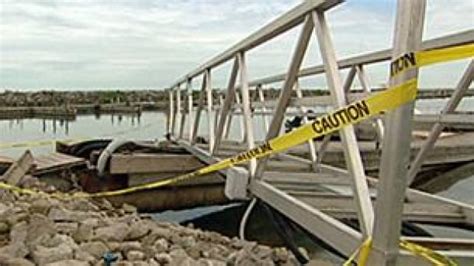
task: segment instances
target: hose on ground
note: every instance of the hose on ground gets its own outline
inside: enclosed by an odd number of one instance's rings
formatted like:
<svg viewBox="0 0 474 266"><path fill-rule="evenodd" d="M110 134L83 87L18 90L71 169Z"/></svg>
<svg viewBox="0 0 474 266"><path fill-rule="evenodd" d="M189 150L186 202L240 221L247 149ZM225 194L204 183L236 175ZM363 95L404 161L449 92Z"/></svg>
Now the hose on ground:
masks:
<svg viewBox="0 0 474 266"><path fill-rule="evenodd" d="M247 208L241 220L239 228L239 236L241 240L245 240L245 230L248 219L257 201L257 198L253 198Z"/></svg>

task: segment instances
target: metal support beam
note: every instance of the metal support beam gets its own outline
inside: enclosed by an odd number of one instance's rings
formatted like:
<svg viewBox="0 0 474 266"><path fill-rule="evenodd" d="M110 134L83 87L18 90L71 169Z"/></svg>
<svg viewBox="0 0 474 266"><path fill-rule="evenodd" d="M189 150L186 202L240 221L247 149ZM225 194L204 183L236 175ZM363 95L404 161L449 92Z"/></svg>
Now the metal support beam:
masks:
<svg viewBox="0 0 474 266"><path fill-rule="evenodd" d="M175 132L177 122L178 110L177 101L178 103L178 98L176 94L175 93L175 89L173 89L172 92L172 98L175 99L175 105L173 107L173 112L172 117L173 117L172 121L172 125L171 132L174 137L176 130ZM175 98L176 96L176 100Z"/></svg>
<svg viewBox="0 0 474 266"><path fill-rule="evenodd" d="M187 95L189 88L189 79L186 83L186 90L184 93L182 110L181 115L181 120L180 127L179 138L183 138L185 127L186 118L188 114L190 111L188 110L189 106L183 104L187 102L185 96Z"/></svg>
<svg viewBox="0 0 474 266"><path fill-rule="evenodd" d="M411 165L408 173L407 184L411 184L415 179L416 174L420 169L425 159L428 154L433 148L436 141L444 129L445 125L440 122L434 124L427 139L424 143ZM455 111L455 110L461 101L465 93L468 89L474 77L474 60L472 60L460 80L453 95L452 95L447 103L441 112L441 116L448 113Z"/></svg>
<svg viewBox="0 0 474 266"><path fill-rule="evenodd" d="M279 135L284 116L285 113L291 98L293 87L297 77L297 74L301 66L302 61L307 49L314 25L309 14L306 18L293 55L279 98L277 107L274 111L274 113L270 127L267 133L266 140L272 139ZM262 175L268 158L262 158L257 165L256 178L260 178Z"/></svg>
<svg viewBox="0 0 474 266"><path fill-rule="evenodd" d="M324 241L332 246L344 254L351 254L357 247L362 239L362 237L360 233L339 221L301 201L291 196L263 181L255 180L251 184L251 190L256 196L264 201L274 208L278 210L310 232L316 235Z"/></svg>
<svg viewBox="0 0 474 266"><path fill-rule="evenodd" d="M242 52L237 55L237 59L239 64L240 74L240 87L242 95L242 103L243 117L245 128L247 146L248 150L253 149L255 145L253 131L253 124L251 111L250 106L250 100L248 84L247 67L246 62L245 53ZM251 159L249 166L249 173L251 178L255 174L256 164L256 159Z"/></svg>
<svg viewBox="0 0 474 266"><path fill-rule="evenodd" d="M199 95L199 100L195 116L192 136L191 145L195 144L198 136L198 132L201 114L204 104L204 92L206 87L207 77L206 79L206 74L204 74Z"/></svg>
<svg viewBox="0 0 474 266"><path fill-rule="evenodd" d="M206 94L207 110L207 114L209 141L208 139L209 145L209 152L211 152L213 148L214 144L214 136L215 130L212 119L213 105L212 87L211 80L211 71L212 70L208 69L205 71L206 85Z"/></svg>
<svg viewBox="0 0 474 266"><path fill-rule="evenodd" d="M356 69L359 81L363 89L363 91L370 95L371 91L371 88L369 80L362 65L358 65L355 67ZM378 117L376 117L374 123L374 124L378 139L377 142L377 146L383 140L384 128L382 120Z"/></svg>
<svg viewBox="0 0 474 266"><path fill-rule="evenodd" d="M263 113L267 111L265 104L265 99L263 90L262 85L258 85L257 84L256 89L260 103L261 102L262 105L261 110ZM262 115L263 124L263 128L265 135L268 131L269 127L268 122L268 118L264 115Z"/></svg>
<svg viewBox="0 0 474 266"><path fill-rule="evenodd" d="M316 164L315 162L316 167L322 163L322 161L324 154L328 147L331 139L331 134L327 134L329 135L325 135L321 143L317 152L317 157ZM355 77L356 71L355 67L351 67L345 80L343 87L344 92L346 96L346 101L347 99L347 95L349 92L353 83Z"/></svg>
<svg viewBox="0 0 474 266"><path fill-rule="evenodd" d="M244 117L241 115L239 117L240 126L239 127L241 133L241 137L240 141L241 141L245 142L247 138L246 132L244 126ZM241 114L244 114L243 113L243 105L242 107L240 96L238 91L235 91L235 99L236 105L238 105L239 106L241 110ZM227 130L229 131L231 130L230 128L231 124L229 120L229 124ZM227 133L226 137L229 135ZM228 133L230 132L226 132ZM233 116L232 117L233 119Z"/></svg>
<svg viewBox="0 0 474 266"><path fill-rule="evenodd" d="M174 98L173 91L171 88L169 91L169 104L168 123L168 128L167 133L171 135L173 134L174 120Z"/></svg>
<svg viewBox="0 0 474 266"><path fill-rule="evenodd" d="M180 123L181 118L182 118L182 114L181 95L181 84L178 84L176 88L176 110L175 123ZM180 124L178 126L178 134L180 134L181 130L180 126L182 125ZM178 135L179 137L181 136L179 135ZM174 132L174 129L173 130Z"/></svg>
<svg viewBox="0 0 474 266"><path fill-rule="evenodd" d="M474 42L474 30L467 30L465 31L456 33L429 40L422 43L422 50L429 50L450 47ZM358 65L362 64L366 65L379 63L385 61L390 60L392 52L392 49L386 49L355 56L344 59L338 61L338 67L341 69L349 68ZM254 86L258 84L268 84L282 81L286 78L286 73L281 73L279 74L257 79L250 82L248 86ZM298 77L306 77L324 73L324 65L318 65L303 69L298 73Z"/></svg>
<svg viewBox="0 0 474 266"><path fill-rule="evenodd" d="M316 149L314 141L312 139L307 142L310 155L310 158L313 166L313 170L316 170L316 164L317 160ZM303 99L303 95L298 81L296 81L294 87L296 94L297 98L301 99L302 97ZM306 113L307 110L306 109L304 106L300 106L299 109L302 113ZM303 122L304 124L308 123L308 117L305 115L303 115Z"/></svg>
<svg viewBox="0 0 474 266"><path fill-rule="evenodd" d="M373 248L369 260L369 265L396 265L399 252L399 245L402 215L406 189L407 169L408 169L411 137L414 102L403 105L386 115L387 128L383 143L383 148L381 158L379 182L377 193L378 197L375 208L376 214L373 235ZM398 0L396 19L392 58L394 59L408 52L418 51L421 46L426 1L422 0L417 1L405 0ZM418 76L418 69L414 68L401 73L394 78L390 78L389 85L393 87Z"/></svg>
<svg viewBox="0 0 474 266"><path fill-rule="evenodd" d="M361 230L365 237L372 231L373 221L373 209L369 195L369 191L363 166L353 126L349 125L341 129L339 133L341 137L344 153L345 160L353 181L352 185L354 192L354 199L358 208L358 217ZM327 82L336 107L341 107L346 105L346 98L336 59L336 57L327 23L324 14L319 11L312 12L312 14L322 58L324 63Z"/></svg>
<svg viewBox="0 0 474 266"><path fill-rule="evenodd" d="M189 136L188 138L190 142L192 140L193 128L193 96L192 79L188 79L187 82L187 86L188 106L188 114L189 120L187 124L188 124Z"/></svg>
<svg viewBox="0 0 474 266"><path fill-rule="evenodd" d="M237 57L234 61L231 72L226 92L226 96L224 102L220 111L219 120L216 131L216 137L214 146L211 154L215 154L218 150L222 139L225 134L225 126L227 125L227 121L230 120L229 116L229 112L235 99L235 85L238 72L238 66L239 68Z"/></svg>
<svg viewBox="0 0 474 266"><path fill-rule="evenodd" d="M218 95L218 107L217 105L215 109L214 126L215 132L216 134L217 130L219 119L221 112L221 110L224 104L224 96L222 92L221 91ZM215 144L214 145L215 147Z"/></svg>

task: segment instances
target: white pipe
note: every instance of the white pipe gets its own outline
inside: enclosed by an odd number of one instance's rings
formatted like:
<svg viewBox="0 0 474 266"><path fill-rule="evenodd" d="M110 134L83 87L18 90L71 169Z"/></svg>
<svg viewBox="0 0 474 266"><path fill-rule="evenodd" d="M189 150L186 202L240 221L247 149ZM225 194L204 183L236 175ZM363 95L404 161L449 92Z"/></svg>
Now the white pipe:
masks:
<svg viewBox="0 0 474 266"><path fill-rule="evenodd" d="M135 143L135 141L130 140L119 139L115 140L114 140L110 143L108 145L103 151L100 155L97 164L98 176L103 176L104 174L106 165L108 160L113 153L115 151L122 146L129 143Z"/></svg>
<svg viewBox="0 0 474 266"><path fill-rule="evenodd" d="M241 240L245 240L245 229L248 219L249 216L254 207L255 204L257 200L256 198L253 198L246 210L242 218L239 228L239 236Z"/></svg>

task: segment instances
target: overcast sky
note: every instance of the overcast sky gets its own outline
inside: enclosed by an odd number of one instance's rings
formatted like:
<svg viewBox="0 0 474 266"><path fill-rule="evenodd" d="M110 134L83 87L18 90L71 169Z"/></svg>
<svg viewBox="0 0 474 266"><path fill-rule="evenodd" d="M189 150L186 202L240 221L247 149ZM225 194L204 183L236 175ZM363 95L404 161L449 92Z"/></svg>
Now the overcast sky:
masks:
<svg viewBox="0 0 474 266"><path fill-rule="evenodd" d="M0 0L0 89L90 89L105 88L118 89L141 88L161 89L170 85L184 74L251 33L297 4L299 0L100 0ZM392 42L393 28L396 0L349 0L328 12L328 16L338 57L342 58L372 50L388 48ZM474 26L474 0L428 0L427 19L425 25L424 40L463 30L472 30ZM284 71L287 66L299 29L297 28L248 54L250 79L259 78ZM453 86L467 63L463 61L440 67L432 67L422 73L422 82L424 87ZM373 85L379 85L386 81L387 66L377 66L368 69ZM316 43L313 39L304 63L305 67L321 62ZM214 86L223 86L229 71L227 64L213 74ZM307 87L324 86L322 78L304 80Z"/></svg>

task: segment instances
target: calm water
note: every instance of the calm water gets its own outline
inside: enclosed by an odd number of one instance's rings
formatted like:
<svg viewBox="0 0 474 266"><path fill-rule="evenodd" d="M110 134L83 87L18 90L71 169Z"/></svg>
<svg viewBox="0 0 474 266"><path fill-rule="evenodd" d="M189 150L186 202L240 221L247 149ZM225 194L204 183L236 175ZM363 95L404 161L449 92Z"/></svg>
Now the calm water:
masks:
<svg viewBox="0 0 474 266"><path fill-rule="evenodd" d="M114 115L83 115L79 116L73 121L42 119L33 118L31 119L7 120L0 120L0 143L22 142L48 140L78 139L97 138L119 138L145 140L159 140L163 139L166 132L166 117L165 113L159 112L143 112L140 116L124 115L120 116ZM230 138L238 140L241 136L241 117L236 115L231 126ZM264 139L263 130L263 121L261 116L254 119L255 137L256 141ZM25 148L11 148L9 149L1 149L0 154L16 158L20 156ZM55 147L51 146L33 147L31 149L34 154L41 154L52 152ZM202 116L202 121L200 125L199 132L206 132L208 127L208 118L205 111ZM215 122L215 116L211 113L211 121ZM189 133L189 129L186 125L185 130L185 134ZM176 133L178 126L176 123Z"/></svg>
<svg viewBox="0 0 474 266"><path fill-rule="evenodd" d="M165 133L166 129L165 116L161 113L144 112L141 116L128 116L106 115L97 116L91 115L78 116L74 121L48 120L38 119L6 120L0 120L0 142L15 142L32 141L52 139L58 140L65 139L76 139L106 137L114 137L140 139L161 139ZM6 149L0 151L1 154L16 157L22 153L22 148ZM45 153L53 151L54 147L50 145L51 146L33 147L31 151L35 154Z"/></svg>

